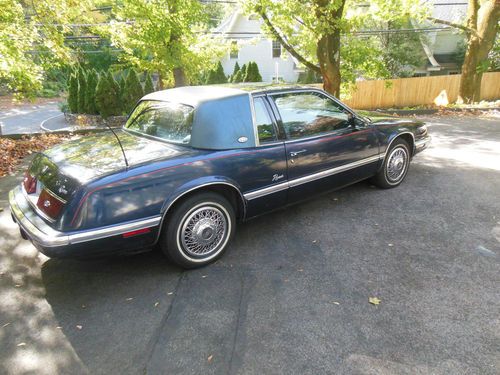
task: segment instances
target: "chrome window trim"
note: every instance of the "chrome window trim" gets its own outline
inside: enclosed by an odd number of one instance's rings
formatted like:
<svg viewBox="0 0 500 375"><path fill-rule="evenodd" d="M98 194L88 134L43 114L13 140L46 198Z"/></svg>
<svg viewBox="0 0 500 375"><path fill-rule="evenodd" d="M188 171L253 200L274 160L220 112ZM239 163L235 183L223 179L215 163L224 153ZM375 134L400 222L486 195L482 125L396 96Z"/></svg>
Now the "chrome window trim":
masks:
<svg viewBox="0 0 500 375"><path fill-rule="evenodd" d="M327 177L352 169L371 163L378 161L384 157L381 153L361 160L315 173L277 184L269 186L265 188L252 191L244 194L245 199L250 200L258 198L297 186L323 178Z"/></svg>
<svg viewBox="0 0 500 375"><path fill-rule="evenodd" d="M252 120L254 136L255 142L254 142L256 147L259 147L260 145L260 141L258 135L258 131L256 121L255 106L254 101L254 97L249 92L249 98L251 110Z"/></svg>

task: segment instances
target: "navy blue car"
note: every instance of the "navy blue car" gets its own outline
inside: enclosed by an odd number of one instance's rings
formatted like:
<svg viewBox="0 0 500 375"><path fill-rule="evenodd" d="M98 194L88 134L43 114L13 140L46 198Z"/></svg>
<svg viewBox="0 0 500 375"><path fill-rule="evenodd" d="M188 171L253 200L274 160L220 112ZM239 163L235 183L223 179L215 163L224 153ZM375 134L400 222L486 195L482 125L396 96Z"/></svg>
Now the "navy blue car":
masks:
<svg viewBox="0 0 500 375"><path fill-rule="evenodd" d="M322 90L311 88L276 88L257 85L253 87L202 86L177 88L153 93L142 98L122 129L73 140L36 155L25 175L24 182L9 193L12 218L19 224L22 235L49 257L69 257L80 258L141 251L158 245L174 263L187 268L202 266L220 257L234 236L236 223L291 204L325 191L336 189L369 178L381 188L397 187L406 176L411 158L427 147L430 141L425 123L417 121L355 112Z"/></svg>

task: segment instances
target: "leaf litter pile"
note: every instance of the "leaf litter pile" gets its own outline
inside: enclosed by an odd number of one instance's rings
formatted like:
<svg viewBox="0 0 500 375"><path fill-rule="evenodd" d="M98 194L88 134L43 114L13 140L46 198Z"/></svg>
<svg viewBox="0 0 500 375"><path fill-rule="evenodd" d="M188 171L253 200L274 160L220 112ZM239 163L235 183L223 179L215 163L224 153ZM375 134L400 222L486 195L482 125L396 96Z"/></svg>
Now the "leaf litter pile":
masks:
<svg viewBox="0 0 500 375"><path fill-rule="evenodd" d="M0 138L0 177L2 177L15 172L15 167L22 162L23 158L35 152L42 151L53 146L71 138L71 135L64 134L42 134L35 136L25 136L17 140L6 138Z"/></svg>

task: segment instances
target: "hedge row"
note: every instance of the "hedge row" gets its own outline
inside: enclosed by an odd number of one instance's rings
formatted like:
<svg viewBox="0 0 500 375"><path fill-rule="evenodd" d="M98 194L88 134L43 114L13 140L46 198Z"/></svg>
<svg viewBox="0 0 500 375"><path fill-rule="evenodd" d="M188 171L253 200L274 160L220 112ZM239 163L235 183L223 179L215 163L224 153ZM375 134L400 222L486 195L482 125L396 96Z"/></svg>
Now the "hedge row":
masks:
<svg viewBox="0 0 500 375"><path fill-rule="evenodd" d="M83 68L78 68L70 75L68 85L68 105L70 112L74 113L91 114L100 115L104 118L131 113L130 112L137 102L142 96L155 90L150 74L146 74L144 86L140 83L137 73L133 70L126 72L121 72L115 76L110 71L97 73L94 69L85 71Z"/></svg>
<svg viewBox="0 0 500 375"><path fill-rule="evenodd" d="M218 84L232 82L232 83L249 82L262 82L262 78L260 74L258 66L256 62L249 62L248 64L244 64L241 69L237 61L234 67L233 74L228 77L227 78L225 74L221 63L219 61L215 69L209 71L205 81L206 84Z"/></svg>

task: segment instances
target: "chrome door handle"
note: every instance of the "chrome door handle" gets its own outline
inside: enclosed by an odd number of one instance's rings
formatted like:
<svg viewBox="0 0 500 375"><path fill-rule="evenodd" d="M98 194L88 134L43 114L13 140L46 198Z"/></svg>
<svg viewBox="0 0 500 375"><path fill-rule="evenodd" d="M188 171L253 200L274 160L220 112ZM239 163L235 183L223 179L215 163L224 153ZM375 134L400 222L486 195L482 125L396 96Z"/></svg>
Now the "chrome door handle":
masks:
<svg viewBox="0 0 500 375"><path fill-rule="evenodd" d="M308 151L305 149L302 150L293 152L290 152L290 156L293 157L294 157L302 153L304 153Z"/></svg>

